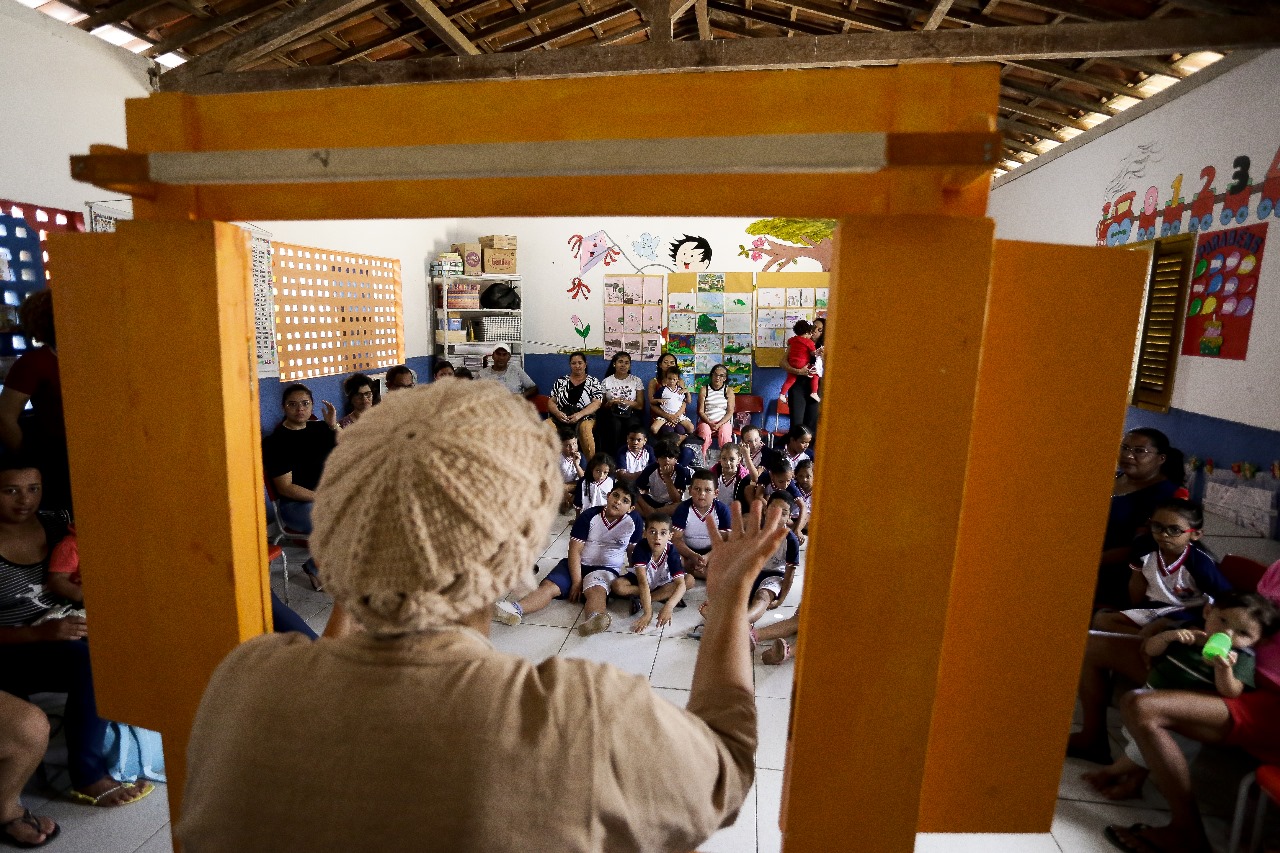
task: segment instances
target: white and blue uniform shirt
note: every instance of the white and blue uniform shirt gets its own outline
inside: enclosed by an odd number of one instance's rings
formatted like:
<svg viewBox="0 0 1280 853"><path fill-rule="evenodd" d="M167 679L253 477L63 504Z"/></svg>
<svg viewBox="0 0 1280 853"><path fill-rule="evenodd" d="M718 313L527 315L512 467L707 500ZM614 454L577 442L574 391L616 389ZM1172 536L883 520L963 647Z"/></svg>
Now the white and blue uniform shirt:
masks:
<svg viewBox="0 0 1280 853"><path fill-rule="evenodd" d="M690 483L691 475L685 467L677 464L671 478L677 491L676 495L671 495L659 471L658 463L654 460L641 474L637 481L637 487L648 495L651 499L651 503L660 505L680 500L684 491Z"/></svg>
<svg viewBox="0 0 1280 853"><path fill-rule="evenodd" d="M578 484L574 497L574 505L582 510L606 506L608 494L612 491L614 484L613 476L607 476L599 482L592 481L584 477Z"/></svg>
<svg viewBox="0 0 1280 853"><path fill-rule="evenodd" d="M685 574L681 558L675 546L669 542L664 552L655 555L647 540L641 540L634 549L631 562L633 575L638 579L641 571L645 571L650 589L658 588Z"/></svg>
<svg viewBox="0 0 1280 853"><path fill-rule="evenodd" d="M604 514L604 507L594 507L583 512L575 522L571 530L571 538L584 543L580 562L584 566L618 569L627 566L627 547L642 540L644 523L639 514L633 511L614 521L608 520Z"/></svg>
<svg viewBox="0 0 1280 853"><path fill-rule="evenodd" d="M784 490L795 500L791 512L791 520L799 519L801 504L804 498L794 480ZM761 474L757 482L764 489L763 494L766 505L775 490L770 473L766 471Z"/></svg>
<svg viewBox="0 0 1280 853"><path fill-rule="evenodd" d="M739 465L736 472L730 472L728 481L725 480L725 472L718 462L711 470L716 476L717 499L727 505L742 498L743 483L749 479L749 471L745 466Z"/></svg>
<svg viewBox="0 0 1280 853"><path fill-rule="evenodd" d="M647 444L638 455L632 453L625 446L619 450L616 459L618 470L625 473L640 473L654 463L653 449Z"/></svg>
<svg viewBox="0 0 1280 853"><path fill-rule="evenodd" d="M788 531L785 540L779 544L777 550L767 558L761 573L762 575L769 574L779 575L784 574L787 565L797 565L799 560L799 541L793 532Z"/></svg>
<svg viewBox="0 0 1280 853"><path fill-rule="evenodd" d="M710 528L714 526L718 530L726 532L732 528L729 508L717 498L705 512L699 512L692 504L691 500L684 501L677 507L672 516L672 526L682 531L684 542L691 549L700 552L711 548L712 541Z"/></svg>

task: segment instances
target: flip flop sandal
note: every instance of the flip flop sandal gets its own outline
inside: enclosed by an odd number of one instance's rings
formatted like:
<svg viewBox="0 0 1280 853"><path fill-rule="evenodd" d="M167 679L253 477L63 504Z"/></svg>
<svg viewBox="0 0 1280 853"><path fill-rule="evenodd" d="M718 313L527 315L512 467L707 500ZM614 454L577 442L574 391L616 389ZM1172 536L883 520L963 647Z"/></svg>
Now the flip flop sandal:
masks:
<svg viewBox="0 0 1280 853"><path fill-rule="evenodd" d="M1127 853L1162 853L1162 849L1141 836L1141 832L1151 828L1148 824L1136 823L1127 827L1122 827L1118 825L1109 825L1104 828L1104 835L1110 843L1118 849ZM1120 834L1121 829L1126 832L1140 844L1136 845L1125 840Z"/></svg>
<svg viewBox="0 0 1280 853"><path fill-rule="evenodd" d="M25 824L39 834L43 832L38 818L31 813L29 809L25 809L22 816L7 822L0 824L0 841L10 846L22 849L30 849L42 847L58 836L60 832L60 826L55 822L52 830L45 834L45 839L40 842L25 842L13 837L9 832L9 828L17 824Z"/></svg>
<svg viewBox="0 0 1280 853"><path fill-rule="evenodd" d="M780 665L793 656L793 651L791 645L784 639L779 638L775 643L781 643L783 649L781 659L775 661L766 659L776 645L770 644L770 648L766 650L762 658L762 662L767 665Z"/></svg>
<svg viewBox="0 0 1280 853"><path fill-rule="evenodd" d="M139 801L147 796L155 790L155 785L147 781L140 791L139 795L131 800L111 806L100 804L103 799L132 785L133 783L118 785L95 797L83 793L73 789L69 791L68 795L72 801L98 807L108 808L129 805Z"/></svg>

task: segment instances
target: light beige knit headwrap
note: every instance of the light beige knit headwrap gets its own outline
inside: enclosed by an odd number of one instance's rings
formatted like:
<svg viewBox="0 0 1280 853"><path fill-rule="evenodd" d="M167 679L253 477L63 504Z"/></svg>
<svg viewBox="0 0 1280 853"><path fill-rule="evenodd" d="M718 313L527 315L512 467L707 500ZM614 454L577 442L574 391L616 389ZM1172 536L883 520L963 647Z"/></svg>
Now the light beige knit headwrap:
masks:
<svg viewBox="0 0 1280 853"><path fill-rule="evenodd" d="M399 634L457 622L491 604L530 573L561 497L555 434L539 421L534 407L496 382L446 379L389 395L344 432L327 461L314 504L310 546L327 589L371 634Z"/></svg>

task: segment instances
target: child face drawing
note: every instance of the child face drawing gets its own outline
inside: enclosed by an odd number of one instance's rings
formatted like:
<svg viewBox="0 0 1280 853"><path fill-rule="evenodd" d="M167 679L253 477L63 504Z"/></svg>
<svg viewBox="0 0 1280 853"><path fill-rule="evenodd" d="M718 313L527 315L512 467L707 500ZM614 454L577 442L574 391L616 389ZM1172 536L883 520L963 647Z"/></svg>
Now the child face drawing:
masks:
<svg viewBox="0 0 1280 853"><path fill-rule="evenodd" d="M697 248L696 244L690 241L681 244L677 249L675 257L676 269L681 272L693 272L706 271L709 267L709 263L704 257L702 251Z"/></svg>
<svg viewBox="0 0 1280 853"><path fill-rule="evenodd" d="M650 522L645 529L644 536L654 555L660 554L667 546L671 538L671 525L664 522Z"/></svg>

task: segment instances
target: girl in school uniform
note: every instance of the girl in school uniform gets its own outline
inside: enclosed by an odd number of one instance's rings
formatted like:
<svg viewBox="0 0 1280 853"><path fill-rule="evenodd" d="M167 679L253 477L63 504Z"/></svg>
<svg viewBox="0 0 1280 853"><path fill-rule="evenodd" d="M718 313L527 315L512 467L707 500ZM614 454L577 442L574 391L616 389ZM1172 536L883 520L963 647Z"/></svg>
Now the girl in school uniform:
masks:
<svg viewBox="0 0 1280 853"><path fill-rule="evenodd" d="M573 502L578 514L588 509L605 506L609 492L614 488L614 463L605 453L599 453L589 461L586 475L579 480L575 490Z"/></svg>
<svg viewBox="0 0 1280 853"><path fill-rule="evenodd" d="M730 507L733 502L742 500L745 487L752 481L749 470L742 463L742 450L738 444L731 443L722 446L719 459L710 470L714 476L717 490L716 499Z"/></svg>

